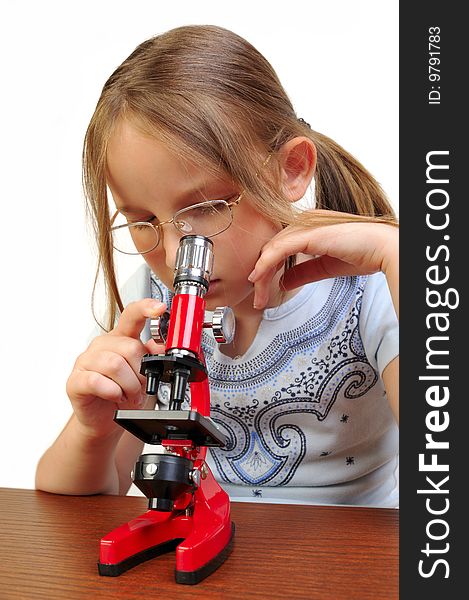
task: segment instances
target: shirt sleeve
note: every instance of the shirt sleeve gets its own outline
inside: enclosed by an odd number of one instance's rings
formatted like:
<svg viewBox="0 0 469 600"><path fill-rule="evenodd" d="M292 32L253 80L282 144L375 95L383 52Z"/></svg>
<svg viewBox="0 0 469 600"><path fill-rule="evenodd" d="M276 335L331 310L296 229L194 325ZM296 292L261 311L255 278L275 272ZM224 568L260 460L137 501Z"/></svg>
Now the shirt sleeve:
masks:
<svg viewBox="0 0 469 600"><path fill-rule="evenodd" d="M384 274L380 272L369 276L364 288L360 318L360 332L367 357L371 364L381 375L386 367L399 353L399 324L393 304L388 285Z"/></svg>

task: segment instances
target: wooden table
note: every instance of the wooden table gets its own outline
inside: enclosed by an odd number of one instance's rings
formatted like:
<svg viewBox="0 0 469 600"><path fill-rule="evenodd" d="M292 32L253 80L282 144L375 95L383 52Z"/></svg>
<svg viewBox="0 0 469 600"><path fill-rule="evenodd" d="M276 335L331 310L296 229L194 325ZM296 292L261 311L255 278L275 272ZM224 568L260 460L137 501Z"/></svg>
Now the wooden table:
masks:
<svg viewBox="0 0 469 600"><path fill-rule="evenodd" d="M100 538L116 527L146 511L146 498L107 496L78 497L54 495L37 491L0 488L0 600L54 599L71 600L78 598L160 600L187 599L243 599L373 600L398 598L398 511L391 509L232 503L232 518L236 525L235 546L230 558L214 573L196 586L176 584L174 580L175 557L173 552L144 563L118 577L100 577L97 571Z"/></svg>

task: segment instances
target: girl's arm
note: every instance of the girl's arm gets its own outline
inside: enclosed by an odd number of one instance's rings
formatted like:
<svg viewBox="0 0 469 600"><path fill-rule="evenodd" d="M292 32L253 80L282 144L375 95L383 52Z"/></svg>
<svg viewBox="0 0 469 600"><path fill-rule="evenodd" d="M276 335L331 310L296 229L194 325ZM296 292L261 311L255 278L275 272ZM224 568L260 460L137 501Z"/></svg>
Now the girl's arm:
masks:
<svg viewBox="0 0 469 600"><path fill-rule="evenodd" d="M64 494L95 494L100 493L117 494L127 492L131 482L128 465L135 461L143 445L113 421L115 409L141 408L147 400L144 391L145 379L140 373L140 365L143 355L149 352L154 353L162 350L151 340L146 344L141 343L140 334L147 319L161 315L166 306L148 298L128 305L123 312L115 329L109 333L95 338L85 352L78 357L67 383L67 392L73 407L74 413L57 439L39 461L36 473L36 487L45 491Z"/></svg>
<svg viewBox="0 0 469 600"><path fill-rule="evenodd" d="M399 379L399 356L397 356L387 365L382 374L384 385L386 390L386 394L390 405L397 423L399 423L399 389L398 385Z"/></svg>
<svg viewBox="0 0 469 600"><path fill-rule="evenodd" d="M126 495L132 483L131 472L134 467L138 457L143 451L144 443L134 436L121 428L107 439L96 440L80 434L76 418L73 414L64 429L52 446L47 450L40 460L37 468L36 479L36 488L54 493L73 495L110 494L119 495ZM154 403L143 408L154 409ZM57 474L60 474L60 481L57 480Z"/></svg>
<svg viewBox="0 0 469 600"><path fill-rule="evenodd" d="M386 394L397 423L399 423L399 356L396 356L386 367L383 372L382 376L386 391ZM388 252L386 261L384 261L383 268L386 278L397 317L399 318L399 262L398 245L394 244Z"/></svg>
<svg viewBox="0 0 469 600"><path fill-rule="evenodd" d="M88 434L81 426L75 414L73 414L58 438L44 454L40 460L37 467L35 484L37 489L54 493L76 495L85 495L102 493L107 494L119 494L119 482L118 473L114 458L117 444L122 435L122 430L114 429L108 435L97 437Z"/></svg>
<svg viewBox="0 0 469 600"><path fill-rule="evenodd" d="M366 222L347 222L334 225L314 227L288 226L265 245L252 273L249 278L255 285L254 307L262 310L268 302L270 284L274 275L283 265L286 258L300 253L311 257L286 272L281 281L285 289L293 289L306 283L339 276L364 275L381 271L385 274L396 314L399 316L399 263L398 228L384 223ZM396 419L398 419L398 376L399 362L397 357L383 370L383 379L390 404Z"/></svg>
<svg viewBox="0 0 469 600"><path fill-rule="evenodd" d="M398 315L399 282L398 277L398 228L384 223L368 222L348 222L339 224L314 227L293 226L287 227L269 241L264 247L252 273L249 277L255 288L254 306L262 310L268 302L270 283L276 272L283 267L285 259L293 255L303 254L312 258L303 261L287 271L281 279L281 284L287 290L293 289L307 283L340 276L365 275L381 271L385 274L395 309ZM317 211L318 212L332 213L332 211Z"/></svg>

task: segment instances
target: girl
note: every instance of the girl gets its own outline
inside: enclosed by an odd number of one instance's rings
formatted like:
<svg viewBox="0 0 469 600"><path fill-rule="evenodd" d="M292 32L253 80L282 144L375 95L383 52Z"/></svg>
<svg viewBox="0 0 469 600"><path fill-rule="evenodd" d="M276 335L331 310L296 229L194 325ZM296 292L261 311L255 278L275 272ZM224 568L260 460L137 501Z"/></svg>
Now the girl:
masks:
<svg viewBox="0 0 469 600"><path fill-rule="evenodd" d="M230 31L214 26L184 26L143 42L107 80L87 132L84 147L84 186L99 246L99 267L104 275L108 299L106 333L95 338L77 360L66 387L74 412L61 434L38 463L37 488L64 494L126 493L131 485L130 474L143 444L112 421L115 408L154 407L145 396L139 361L145 353L163 351L149 336L145 321L169 308L176 250L181 236L193 232L213 238L215 267L206 301L209 310L228 304L237 316L234 342L220 347L205 333L203 346L211 383L212 417L229 440L226 448L209 451L209 466L232 498L283 502L397 505L398 413L397 378L398 231L393 212L379 185L358 161L330 139L312 130L295 112L272 67L250 44ZM114 270L113 251L142 254L146 262L119 293ZM302 198L314 179L315 209L299 210L295 202ZM167 408L167 393L161 388L156 408Z"/></svg>

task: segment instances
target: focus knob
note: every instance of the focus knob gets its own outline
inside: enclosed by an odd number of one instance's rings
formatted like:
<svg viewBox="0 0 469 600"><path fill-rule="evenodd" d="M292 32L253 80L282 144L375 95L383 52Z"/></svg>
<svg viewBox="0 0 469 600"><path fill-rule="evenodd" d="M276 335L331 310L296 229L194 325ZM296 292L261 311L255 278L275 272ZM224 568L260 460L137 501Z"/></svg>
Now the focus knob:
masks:
<svg viewBox="0 0 469 600"><path fill-rule="evenodd" d="M212 318L212 329L215 340L220 344L231 343L233 340L235 332L235 318L233 310L229 307L217 307L213 313Z"/></svg>
<svg viewBox="0 0 469 600"><path fill-rule="evenodd" d="M161 316L150 320L150 333L154 341L159 344L165 344L167 339L169 323L170 315L169 311L165 311Z"/></svg>

